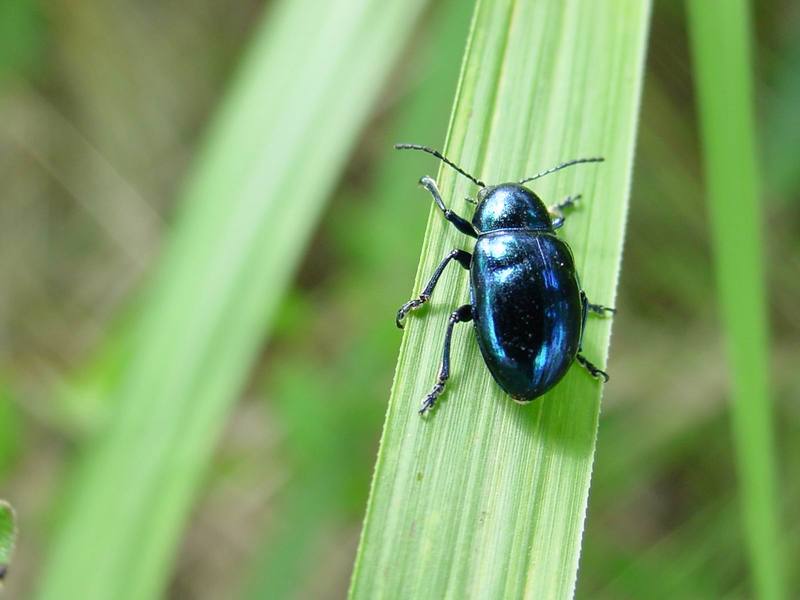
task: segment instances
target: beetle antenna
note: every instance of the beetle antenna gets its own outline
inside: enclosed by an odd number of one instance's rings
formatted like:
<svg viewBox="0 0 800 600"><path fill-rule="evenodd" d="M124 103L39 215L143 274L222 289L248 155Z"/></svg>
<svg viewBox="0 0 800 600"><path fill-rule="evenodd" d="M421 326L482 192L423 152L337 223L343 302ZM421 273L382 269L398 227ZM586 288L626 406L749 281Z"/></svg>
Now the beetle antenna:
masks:
<svg viewBox="0 0 800 600"><path fill-rule="evenodd" d="M570 166L578 164L586 163L603 162L605 159L601 157L595 157L589 158L576 159L565 162L554 167L539 173L531 177L526 178L518 182L520 185L537 179Z"/></svg>
<svg viewBox="0 0 800 600"><path fill-rule="evenodd" d="M394 145L395 149L401 150L406 149L419 150L430 154L436 157L476 184L481 187L486 187L485 183L465 171L451 161L438 151L429 147L420 145L400 143Z"/></svg>

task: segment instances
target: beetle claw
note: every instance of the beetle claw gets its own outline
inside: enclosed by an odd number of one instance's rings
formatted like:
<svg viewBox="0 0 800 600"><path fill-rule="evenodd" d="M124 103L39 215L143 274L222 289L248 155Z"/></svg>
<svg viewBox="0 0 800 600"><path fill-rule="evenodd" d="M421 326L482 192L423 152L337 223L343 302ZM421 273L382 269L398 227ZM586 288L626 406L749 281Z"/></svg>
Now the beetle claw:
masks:
<svg viewBox="0 0 800 600"><path fill-rule="evenodd" d="M434 386L431 391L423 401L419 410L419 414L422 415L433 408L439 395L443 392L445 386L444 381L439 380Z"/></svg>
<svg viewBox="0 0 800 600"><path fill-rule="evenodd" d="M415 310L424 304L428 300L428 296L421 296L418 298L412 299L401 306L397 313L396 320L396 324L399 329L404 329L403 321L407 314L413 310Z"/></svg>
<svg viewBox="0 0 800 600"><path fill-rule="evenodd" d="M593 377L597 379L602 379L604 384L609 381L609 375L605 371L601 370L579 353L576 357L576 359L589 373Z"/></svg>
<svg viewBox="0 0 800 600"><path fill-rule="evenodd" d="M430 395L424 399L418 412L421 416L425 414L434 407L435 403L435 399L431 398L430 399Z"/></svg>

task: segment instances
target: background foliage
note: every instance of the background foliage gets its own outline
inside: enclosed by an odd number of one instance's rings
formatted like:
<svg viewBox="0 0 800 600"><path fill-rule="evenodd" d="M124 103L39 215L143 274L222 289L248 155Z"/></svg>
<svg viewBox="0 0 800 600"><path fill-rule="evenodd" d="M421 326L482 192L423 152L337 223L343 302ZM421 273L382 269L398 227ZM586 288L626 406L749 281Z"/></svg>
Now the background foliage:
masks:
<svg viewBox="0 0 800 600"><path fill-rule="evenodd" d="M8 598L31 596L60 523L63 493L71 484L73 462L108 416L107 390L123 368L146 275L157 267L163 240L175 219L177 193L206 126L265 7L260 2L124 3L13 0L0 5L0 24L12 34L0 35L0 168L5 191L0 214L0 495L16 507L20 533L7 583ZM283 597L340 597L347 588L379 432L399 343L392 312L409 294L428 211L412 185L431 163L390 154L391 143L401 138L439 145L443 137L470 14L451 3L433 3L405 45L327 206L244 394L226 419L170 573L169 597L216 598L239 594L262 598L266 588ZM683 3L655 2L625 252L609 367L613 377L604 396L577 597L747 597L752 595L737 499L736 468L726 404L729 387L714 286ZM791 1L765 0L755 6L756 103L764 181L765 252L781 506L787 565L799 562L800 426L798 363L800 273L800 171L795 156L800 134L799 12ZM789 596L800 594L798 573L789 572Z"/></svg>

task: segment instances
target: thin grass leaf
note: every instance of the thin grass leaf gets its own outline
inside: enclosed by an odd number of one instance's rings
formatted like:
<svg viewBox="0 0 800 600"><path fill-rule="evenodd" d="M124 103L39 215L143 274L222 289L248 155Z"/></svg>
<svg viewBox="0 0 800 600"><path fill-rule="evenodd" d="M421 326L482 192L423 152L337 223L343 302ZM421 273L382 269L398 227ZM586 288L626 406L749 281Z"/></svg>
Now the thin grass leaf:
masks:
<svg viewBox="0 0 800 600"><path fill-rule="evenodd" d="M9 503L0 499L0 590L7 574L17 535L15 514L13 509Z"/></svg>
<svg viewBox="0 0 800 600"><path fill-rule="evenodd" d="M20 453L24 437L22 433L23 429L20 416L11 391L0 374L0 481L4 480L8 475Z"/></svg>
<svg viewBox="0 0 800 600"><path fill-rule="evenodd" d="M768 380L768 339L763 265L762 222L759 200L761 189L756 154L751 57L751 27L748 3L744 0L726 3L724 9L705 2L687 2L697 88L708 200L721 316L727 338L727 351L731 374L731 410L745 532L756 595L761 598L776 599L785 597L780 536L778 531L772 410Z"/></svg>
<svg viewBox="0 0 800 600"><path fill-rule="evenodd" d="M401 350L351 590L352 598L570 597L574 589L596 435L601 386L576 367L555 390L528 407L519 407L504 396L488 374L468 325L457 331L453 341L454 375L438 409L426 420L416 415L418 404L436 379L447 315L468 299L468 279L454 268L444 275L429 308L409 319ZM569 218L563 234L572 246L583 285L594 302L613 304L620 261L635 136L649 8L649 2L579 0L562 3L508 0L477 3L445 151L460 166L489 182L515 180L574 157L604 155L607 163L573 168L536 182L533 189L551 204L576 191L584 194L584 206ZM414 295L441 259L452 248L467 243L432 209ZM462 199L476 190L465 179L443 167L438 180L447 203L458 212L469 215L470 205ZM584 343L585 353L600 365L605 363L611 321L591 319ZM408 194L422 204L430 199L408 182Z"/></svg>
<svg viewBox="0 0 800 600"><path fill-rule="evenodd" d="M176 230L154 279L132 342L130 360L113 395L117 409L101 437L88 451L75 482L62 527L44 576L39 598L130 599L158 597L172 566L179 536L225 416L245 378L326 197L334 183L392 65L422 9L425 0L385 3L380 0L338 0L322 3L311 0L287 0L276 4L256 39L186 187Z"/></svg>

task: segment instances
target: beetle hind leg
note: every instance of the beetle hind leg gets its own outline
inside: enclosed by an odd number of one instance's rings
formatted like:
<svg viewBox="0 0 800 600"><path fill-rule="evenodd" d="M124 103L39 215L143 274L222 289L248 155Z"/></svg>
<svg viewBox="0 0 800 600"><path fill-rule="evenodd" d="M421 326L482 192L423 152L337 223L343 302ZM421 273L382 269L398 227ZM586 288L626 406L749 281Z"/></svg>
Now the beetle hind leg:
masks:
<svg viewBox="0 0 800 600"><path fill-rule="evenodd" d="M472 305L463 305L453 312L449 319L445 336L442 362L437 379L436 383L423 401L419 410L419 414L424 414L434 406L437 399L443 392L447 381L450 375L450 359L451 341L454 327L456 323L465 322L469 322L473 320Z"/></svg>
<svg viewBox="0 0 800 600"><path fill-rule="evenodd" d="M582 354L578 353L576 359L581 366L583 366L594 378L603 380L603 383L607 383L609 380L609 375L604 371L600 369L587 359Z"/></svg>

